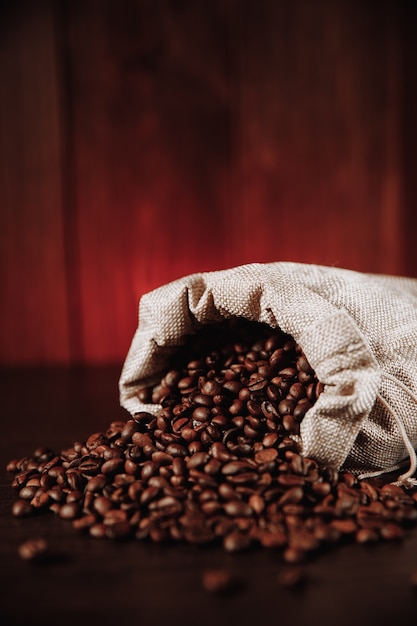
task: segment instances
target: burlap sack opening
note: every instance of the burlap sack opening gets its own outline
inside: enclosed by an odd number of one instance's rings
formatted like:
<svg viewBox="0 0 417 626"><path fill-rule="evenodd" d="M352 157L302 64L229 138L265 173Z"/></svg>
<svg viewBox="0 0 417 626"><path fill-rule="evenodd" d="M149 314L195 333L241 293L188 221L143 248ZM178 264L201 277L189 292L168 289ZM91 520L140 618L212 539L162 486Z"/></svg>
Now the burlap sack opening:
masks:
<svg viewBox="0 0 417 626"><path fill-rule="evenodd" d="M292 336L300 345L325 388L315 405L308 411L301 425L302 452L326 466L348 469L358 474L380 473L394 470L404 458L411 457L412 463L406 478L415 470L415 450L417 443L417 279L358 273L345 269L305 264L279 262L269 264L252 264L221 271L193 274L163 286L143 296L139 306L139 324L124 364L119 384L121 405L132 414L144 410L158 412L159 406L142 404L137 397L138 390L159 380L172 354L189 334L196 333L201 325L236 316L278 327Z"/></svg>

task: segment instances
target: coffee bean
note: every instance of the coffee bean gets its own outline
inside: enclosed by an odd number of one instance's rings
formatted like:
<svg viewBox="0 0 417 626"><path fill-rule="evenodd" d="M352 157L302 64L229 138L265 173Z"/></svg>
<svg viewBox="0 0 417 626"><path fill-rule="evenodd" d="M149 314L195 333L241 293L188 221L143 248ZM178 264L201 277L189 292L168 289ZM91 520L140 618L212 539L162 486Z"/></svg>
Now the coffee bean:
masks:
<svg viewBox="0 0 417 626"><path fill-rule="evenodd" d="M250 467L247 462L243 461L234 460L224 464L221 471L224 475L228 476L233 475L244 472L247 472Z"/></svg>
<svg viewBox="0 0 417 626"><path fill-rule="evenodd" d="M285 562L293 564L297 564L303 562L305 559L305 551L296 547L289 547L285 549L283 554L283 558Z"/></svg>
<svg viewBox="0 0 417 626"><path fill-rule="evenodd" d="M301 422L304 417L306 413L312 406L312 405L311 401L307 398L303 398L299 400L298 401L295 407L294 406L293 415L294 419L298 422Z"/></svg>
<svg viewBox="0 0 417 626"><path fill-rule="evenodd" d="M71 503L67 503L62 505L59 509L59 516L63 519L73 520L78 517L80 511L80 507L78 503L73 502Z"/></svg>
<svg viewBox="0 0 417 626"><path fill-rule="evenodd" d="M404 536L404 531L398 524L391 522L386 522L381 525L379 532L382 538L389 541L392 540L401 540Z"/></svg>
<svg viewBox="0 0 417 626"><path fill-rule="evenodd" d="M87 531L95 524L96 520L95 516L90 514L91 515L86 515L80 518L77 518L72 521L72 525L74 529L81 532L86 531Z"/></svg>
<svg viewBox="0 0 417 626"><path fill-rule="evenodd" d="M228 534L224 537L223 541L223 545L224 549L228 552L236 552L248 549L252 542L251 538L246 534L242 532L235 531Z"/></svg>
<svg viewBox="0 0 417 626"><path fill-rule="evenodd" d="M259 542L263 547L268 548L281 548L287 545L287 535L284 529L275 527L276 526L270 523L267 527L261 528L257 531L256 536Z"/></svg>
<svg viewBox="0 0 417 626"><path fill-rule="evenodd" d="M82 475L88 476L97 474L100 470L100 464L98 459L92 458L86 458L82 459L78 465L78 469Z"/></svg>
<svg viewBox="0 0 417 626"><path fill-rule="evenodd" d="M355 538L357 543L363 544L366 543L373 543L377 541L379 537L378 533L374 530L369 528L359 528L356 532Z"/></svg>
<svg viewBox="0 0 417 626"><path fill-rule="evenodd" d="M202 385L201 389L201 393L204 395L211 397L221 394L222 390L222 385L219 383L213 380L208 380Z"/></svg>
<svg viewBox="0 0 417 626"><path fill-rule="evenodd" d="M415 490L406 491L398 485L385 485L357 478L354 473L319 466L316 461L303 457L298 439L302 419L326 388L317 378L301 348L293 339L279 330L233 318L223 324L207 324L180 347L155 385L140 390L137 397L144 403L154 405L152 414L142 410L125 421L115 420L101 433L96 431L84 441L76 441L59 455L44 447L38 447L32 455L12 460L7 467L18 496L11 510L16 518L51 510L61 518L70 520L75 530L85 531L95 538L149 540L154 542L179 541L194 544L221 543L227 552L245 550L255 543L265 548L282 550L284 562L292 564L286 585L296 584L294 565L322 546L353 540L360 544L402 538L406 528L417 523L417 494Z"/></svg>
<svg viewBox="0 0 417 626"><path fill-rule="evenodd" d="M94 500L93 505L94 510L100 515L103 516L113 507L112 501L108 498L104 496L99 496Z"/></svg>
<svg viewBox="0 0 417 626"><path fill-rule="evenodd" d="M25 485L27 486L22 487L19 492L19 497L24 500L32 500L38 490L38 486L31 486Z"/></svg>
<svg viewBox="0 0 417 626"><path fill-rule="evenodd" d="M102 523L96 523L92 525L91 525L89 529L89 535L92 537L99 539L103 539L107 536L106 529L107 531L106 526Z"/></svg>
<svg viewBox="0 0 417 626"><path fill-rule="evenodd" d="M296 566L291 566L293 567L288 567L282 570L281 571L278 576L278 582L280 586L287 587L292 587L290 588L298 587L305 583L307 578L305 570L301 568Z"/></svg>
<svg viewBox="0 0 417 626"><path fill-rule="evenodd" d="M205 591L212 593L221 593L230 592L236 585L236 580L231 571L223 568L219 568L217 569L208 569L203 572L202 577L202 585Z"/></svg>
<svg viewBox="0 0 417 626"><path fill-rule="evenodd" d="M13 516L18 517L26 517L33 514L33 509L30 503L25 499L18 499L13 503L12 508L12 512Z"/></svg>
<svg viewBox="0 0 417 626"><path fill-rule="evenodd" d="M275 460L276 459L278 455L278 451L274 448L270 447L272 448L266 448L255 453L254 458L257 463L261 464L268 463Z"/></svg>
<svg viewBox="0 0 417 626"><path fill-rule="evenodd" d="M130 525L127 521L118 521L111 524L105 525L105 535L107 538L120 541L128 538L132 533L132 529Z"/></svg>
<svg viewBox="0 0 417 626"><path fill-rule="evenodd" d="M34 561L38 562L44 560L47 555L48 549L48 544L46 540L42 538L34 538L26 541L20 544L18 548L18 553L21 558L28 561Z"/></svg>
<svg viewBox="0 0 417 626"><path fill-rule="evenodd" d="M296 406L296 402L292 399L285 399L280 401L278 405L278 410L280 415L283 416L290 414L292 414Z"/></svg>
<svg viewBox="0 0 417 626"><path fill-rule="evenodd" d="M253 515L253 510L250 505L240 500L231 500L225 503L223 507L227 515L234 517L249 517Z"/></svg>
<svg viewBox="0 0 417 626"><path fill-rule="evenodd" d="M214 458L222 462L227 462L235 460L237 458L229 452L225 445L221 442L214 442L210 447L209 452Z"/></svg>
<svg viewBox="0 0 417 626"><path fill-rule="evenodd" d="M201 451L194 454L186 461L186 465L188 469L193 469L198 468L203 466L208 462L209 458L210 458L208 453L204 451Z"/></svg>

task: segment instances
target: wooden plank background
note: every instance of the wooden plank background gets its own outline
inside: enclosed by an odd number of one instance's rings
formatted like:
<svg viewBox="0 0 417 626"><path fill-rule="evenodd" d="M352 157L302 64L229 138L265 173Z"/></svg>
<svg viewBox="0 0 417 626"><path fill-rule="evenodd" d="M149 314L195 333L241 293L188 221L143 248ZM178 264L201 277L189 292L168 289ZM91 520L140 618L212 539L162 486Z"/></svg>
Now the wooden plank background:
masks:
<svg viewBox="0 0 417 626"><path fill-rule="evenodd" d="M248 0L122 0L19 1L0 4L0 299L2 310L0 330L0 364L123 362L136 326L138 299L144 292L191 272L221 269L243 263L283 260L329 264L363 271L417 275L417 255L414 250L416 183L416 128L414 120L417 16L414 2L383 0L377 6L370 0L266 0L254 3Z"/></svg>

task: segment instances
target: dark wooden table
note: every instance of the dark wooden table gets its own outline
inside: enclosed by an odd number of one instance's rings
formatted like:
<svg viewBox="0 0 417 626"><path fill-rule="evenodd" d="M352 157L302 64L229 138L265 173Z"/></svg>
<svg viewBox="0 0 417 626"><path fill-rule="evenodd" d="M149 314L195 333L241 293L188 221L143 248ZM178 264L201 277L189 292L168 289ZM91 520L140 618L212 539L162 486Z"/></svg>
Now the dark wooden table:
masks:
<svg viewBox="0 0 417 626"><path fill-rule="evenodd" d="M308 565L308 583L301 589L285 589L278 584L277 577L283 566L280 554L272 550L257 550L248 553L227 554L220 549L154 545L137 541L118 543L81 536L73 531L70 523L49 514L27 519L12 518L10 511L15 494L11 487L11 476L4 470L8 460L30 454L38 444L48 445L57 451L106 428L111 420L128 418L127 413L119 407L117 386L120 366L77 370L59 369L1 371L0 381L1 416L0 431L1 485L0 548L1 552L0 619L1 626L30 625L104 624L199 626L272 623L280 626L305 624L309 626L387 624L409 626L417 624L417 593L409 583L410 572L417 567L417 528L409 531L403 541L369 547L345 545L315 557ZM228 567L241 577L242 585L231 594L224 596L211 595L201 587L202 571L212 567ZM50 562L36 565L22 560L16 552L20 543L34 536L45 537L57 558Z"/></svg>

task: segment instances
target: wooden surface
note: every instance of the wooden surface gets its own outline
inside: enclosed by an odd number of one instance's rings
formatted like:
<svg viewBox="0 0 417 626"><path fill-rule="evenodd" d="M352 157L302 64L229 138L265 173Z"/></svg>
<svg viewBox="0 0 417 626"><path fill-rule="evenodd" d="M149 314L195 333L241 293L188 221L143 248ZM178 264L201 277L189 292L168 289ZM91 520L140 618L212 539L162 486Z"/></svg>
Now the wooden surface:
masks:
<svg viewBox="0 0 417 626"><path fill-rule="evenodd" d="M11 518L10 507L14 495L4 466L9 459L31 453L38 444L48 445L59 451L70 444L106 427L111 420L128 417L118 406L117 385L120 368L116 366L79 369L3 370L0 377L1 414L0 467L0 619L2 626L91 624L96 625L126 624L182 626L221 626L275 623L285 626L340 626L391 625L414 626L417 607L417 593L409 586L409 575L417 566L417 529L408 531L403 542L366 547L360 546L343 546L317 556L308 566L308 580L305 587L297 591L281 588L276 578L283 567L279 552L265 549L241 554L227 554L218 548L202 549L184 546L161 546L138 542L116 543L91 539L74 533L69 522L57 518L52 514L29 519ZM244 584L227 597L212 595L202 589L201 576L204 570L211 567L227 567L240 576ZM53 562L36 565L22 561L16 552L20 543L34 536L45 537L57 558Z"/></svg>
<svg viewBox="0 0 417 626"><path fill-rule="evenodd" d="M0 3L0 127L0 295L3 322L0 326L0 362L7 365L110 362L124 358L136 326L138 300L143 293L185 274L224 268L248 262L285 260L329 264L365 271L416 275L415 232L415 189L416 5L411 1L380 0L377 11L372 0L294 0L187 2L135 0L62 0L19 0Z"/></svg>

